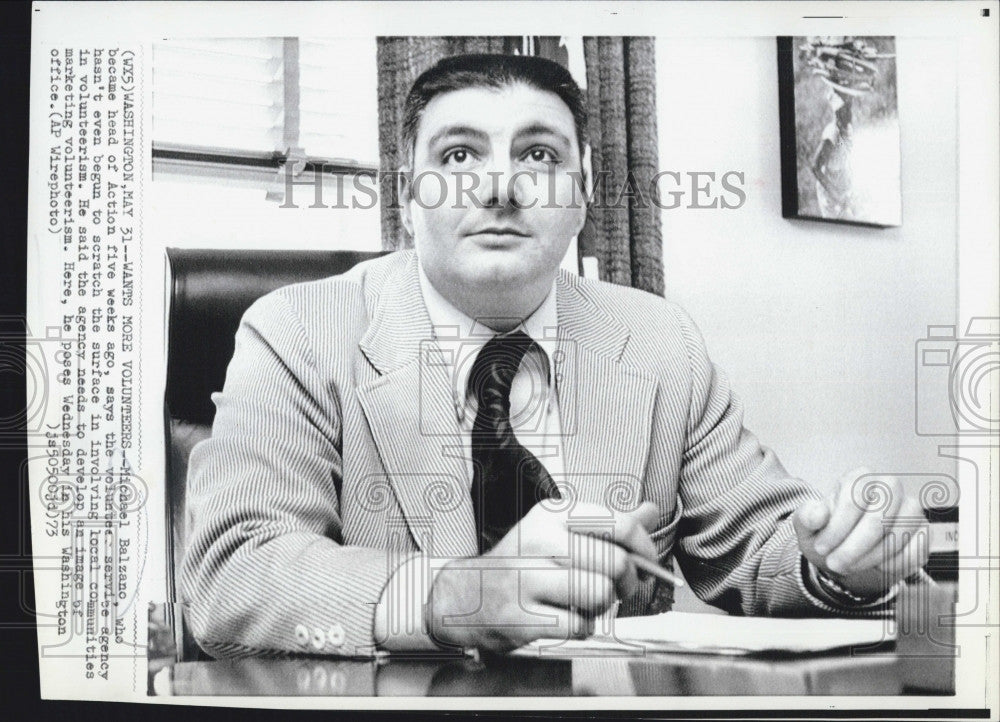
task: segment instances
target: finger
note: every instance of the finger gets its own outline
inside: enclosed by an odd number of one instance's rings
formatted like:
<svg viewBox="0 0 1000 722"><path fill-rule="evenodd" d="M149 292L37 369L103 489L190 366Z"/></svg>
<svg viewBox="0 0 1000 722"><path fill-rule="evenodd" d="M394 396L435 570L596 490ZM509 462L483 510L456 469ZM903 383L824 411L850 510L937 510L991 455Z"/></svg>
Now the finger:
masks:
<svg viewBox="0 0 1000 722"><path fill-rule="evenodd" d="M578 504L573 516L566 519L566 529L577 534L589 534L617 544L634 553L639 554L655 562L657 558L656 548L643 522L655 524L655 521L649 521L648 517L654 513L645 503L634 512L611 512L606 508L595 505ZM589 513L587 506L593 506L593 514Z"/></svg>
<svg viewBox="0 0 1000 722"><path fill-rule="evenodd" d="M884 569L891 578L893 582L907 578L916 573L927 565L929 558L929 547L923 538L917 537L910 540L903 549Z"/></svg>
<svg viewBox="0 0 1000 722"><path fill-rule="evenodd" d="M876 552L881 549L886 530L882 520L881 514L869 512L862 515L849 534L846 539L825 556L824 565L832 572L839 574L848 574L856 570L855 562L864 556Z"/></svg>
<svg viewBox="0 0 1000 722"><path fill-rule="evenodd" d="M866 553L851 563L849 568L839 573L848 574L884 566L897 556L910 540L912 529L893 527L885 528L885 533L881 541Z"/></svg>
<svg viewBox="0 0 1000 722"><path fill-rule="evenodd" d="M660 511L657 505L649 501L645 501L638 507L630 513L635 517L646 531L653 532L657 528L660 518Z"/></svg>
<svg viewBox="0 0 1000 722"><path fill-rule="evenodd" d="M839 481L836 497L832 503L830 517L826 525L817 535L814 541L814 546L817 553L821 555L825 555L840 545L850 533L867 508L867 504L858 503L854 493L857 484L862 483L870 472L863 468L857 468L843 475Z"/></svg>
<svg viewBox="0 0 1000 722"><path fill-rule="evenodd" d="M498 653L505 653L539 639L554 639L558 640L583 639L594 633L594 620L576 611L561 607L545 604L533 604L526 608L522 608L519 618L506 625L494 628L493 633L484 635L477 641L477 646L482 650Z"/></svg>
<svg viewBox="0 0 1000 722"><path fill-rule="evenodd" d="M559 639L585 639L593 634L595 626L594 618L573 610L554 606L542 605L537 612L555 617L555 626L537 629L532 640L547 637Z"/></svg>
<svg viewBox="0 0 1000 722"><path fill-rule="evenodd" d="M879 548L874 550L854 564L854 568L860 570L879 568L892 571L905 562L908 566L912 560L917 566L901 576L907 576L925 565L929 557L929 537L927 528L916 528L908 526L897 526L890 529Z"/></svg>
<svg viewBox="0 0 1000 722"><path fill-rule="evenodd" d="M811 499L800 505L793 515L793 526L799 541L800 548L804 551L813 547L816 534L825 527L830 517L830 511L826 501L818 499Z"/></svg>
<svg viewBox="0 0 1000 722"><path fill-rule="evenodd" d="M569 556L557 557L551 560L562 567L591 572L608 577L614 583L617 597L622 600L630 598L638 587L638 571L629 554L622 546L588 535L574 534L571 539Z"/></svg>
<svg viewBox="0 0 1000 722"><path fill-rule="evenodd" d="M522 599L528 599L565 609L572 609L584 616L595 616L603 613L616 601L617 597L614 583L608 576L580 569L559 569L552 572L547 572L525 576Z"/></svg>
<svg viewBox="0 0 1000 722"><path fill-rule="evenodd" d="M569 520L565 511L556 511L539 502L512 528L496 546L486 554L491 555L498 555L555 559L561 557L566 557L570 554L572 535L567 533Z"/></svg>
<svg viewBox="0 0 1000 722"><path fill-rule="evenodd" d="M827 555L825 564L830 571L840 574L848 574L855 568L853 564L863 557L880 549L889 526L896 516L903 499L899 483L893 476L883 480L877 480L880 486L876 493L871 494L869 504L846 538Z"/></svg>
<svg viewBox="0 0 1000 722"><path fill-rule="evenodd" d="M893 558L909 543L917 543L926 548L929 544L929 524L925 521L915 523L902 518L886 528L882 542L853 563L853 568L859 570L868 569L883 565Z"/></svg>
<svg viewBox="0 0 1000 722"><path fill-rule="evenodd" d="M842 583L849 588L862 588L884 592L897 582L914 574L926 565L928 556L926 544L918 538L914 538L904 545L902 549L876 567L856 572L852 575L845 575L841 577Z"/></svg>

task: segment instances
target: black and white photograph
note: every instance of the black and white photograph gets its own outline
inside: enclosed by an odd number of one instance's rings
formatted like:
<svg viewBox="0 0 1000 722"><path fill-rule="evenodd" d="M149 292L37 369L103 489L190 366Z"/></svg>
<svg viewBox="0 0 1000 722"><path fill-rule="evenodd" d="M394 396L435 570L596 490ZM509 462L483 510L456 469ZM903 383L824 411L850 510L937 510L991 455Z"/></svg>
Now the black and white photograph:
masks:
<svg viewBox="0 0 1000 722"><path fill-rule="evenodd" d="M261 3L252 19L240 4L184 3L154 23L138 4L112 4L121 30L87 34L79 25L86 3L41 3L33 54L32 149L27 321L39 379L28 463L42 697L226 706L532 709L901 712L937 707L976 715L997 701L982 685L997 665L987 652L996 604L995 456L1000 450L1000 319L996 291L993 179L968 175L995 163L999 144L969 95L997 70L972 61L995 47L996 15L961 14L934 2L908 17L811 17L801 3L768 4L785 22L727 3L722 27L706 5L513 3L535 14L514 20L497 4Z"/></svg>
<svg viewBox="0 0 1000 722"><path fill-rule="evenodd" d="M788 126L781 131L794 140L795 166L783 168L789 199L784 216L880 226L900 226L902 217L895 44L893 37L814 36L779 39L779 64L784 66L780 76L782 103L788 106L795 123L783 117Z"/></svg>

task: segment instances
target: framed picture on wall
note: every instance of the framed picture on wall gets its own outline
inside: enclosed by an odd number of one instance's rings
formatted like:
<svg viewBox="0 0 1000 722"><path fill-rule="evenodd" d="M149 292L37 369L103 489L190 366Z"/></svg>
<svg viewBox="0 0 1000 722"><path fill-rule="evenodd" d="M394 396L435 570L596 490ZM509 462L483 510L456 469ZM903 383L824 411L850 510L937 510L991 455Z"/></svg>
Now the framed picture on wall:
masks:
<svg viewBox="0 0 1000 722"><path fill-rule="evenodd" d="M897 226L902 223L899 131L894 37L850 36L778 37L778 55L783 217L882 227Z"/></svg>

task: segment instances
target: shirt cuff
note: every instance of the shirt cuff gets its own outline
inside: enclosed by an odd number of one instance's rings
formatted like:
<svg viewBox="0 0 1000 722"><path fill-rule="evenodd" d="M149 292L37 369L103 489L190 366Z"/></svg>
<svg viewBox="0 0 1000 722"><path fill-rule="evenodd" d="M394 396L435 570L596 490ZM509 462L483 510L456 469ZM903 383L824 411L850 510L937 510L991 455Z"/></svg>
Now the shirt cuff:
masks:
<svg viewBox="0 0 1000 722"><path fill-rule="evenodd" d="M412 652L435 651L441 649L432 639L426 626L425 607L437 575L452 558L432 558L424 554L417 554L404 561L391 576L383 590L376 608L374 629L376 642L380 649L390 652Z"/></svg>
<svg viewBox="0 0 1000 722"><path fill-rule="evenodd" d="M842 615L868 615L884 611L889 603L896 597L903 582L898 582L892 586L883 594L871 600L854 600L846 594L840 595L822 583L819 577L820 570L802 555L798 577L800 589L813 605L827 612Z"/></svg>

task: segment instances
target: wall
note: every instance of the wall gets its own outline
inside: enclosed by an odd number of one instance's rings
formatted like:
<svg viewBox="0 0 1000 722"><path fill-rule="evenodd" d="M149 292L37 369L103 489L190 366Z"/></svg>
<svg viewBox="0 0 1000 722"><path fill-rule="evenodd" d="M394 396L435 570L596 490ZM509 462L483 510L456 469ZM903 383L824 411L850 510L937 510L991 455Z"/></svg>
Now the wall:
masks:
<svg viewBox="0 0 1000 722"><path fill-rule="evenodd" d="M843 473L863 464L875 472L956 474L954 462L937 456L938 439L915 435L915 342L925 336L927 325L956 323L956 278L956 47L951 40L897 38L897 68L902 170L903 225L894 229L875 229L782 219L776 47L774 37L743 39L659 39L656 47L660 169L677 171L744 172L745 203L737 209L696 209L688 195L680 208L662 211L667 295L681 303L699 324L714 360L727 374L745 405L745 425L777 453L791 473L829 491ZM680 611L714 612L681 587L674 607ZM946 429L951 419L943 405L933 411L934 422ZM911 476L906 482L916 494L924 479Z"/></svg>
<svg viewBox="0 0 1000 722"><path fill-rule="evenodd" d="M339 202L336 188L331 184L325 184L320 197L324 207L310 207L315 201L315 188L310 186L294 187L291 202L296 208L282 206L281 201L265 200L266 184L252 185L228 184L213 178L188 178L160 173L155 175L150 188L149 215L150 243L162 247L225 248L250 248L324 250L334 249L368 251L381 250L381 237L378 208L364 210L334 207L338 205L350 205L352 196L346 193ZM358 202L367 205L369 198L359 197Z"/></svg>
<svg viewBox="0 0 1000 722"><path fill-rule="evenodd" d="M915 342L926 336L926 325L956 323L956 46L951 39L897 38L898 104L901 129L903 224L899 228L875 229L781 218L778 100L775 38L742 39L661 39L656 45L661 169L684 171L744 171L746 204L731 210L678 209L662 211L667 294L687 308L701 328L715 362L726 371L746 405L746 425L779 454L789 471L826 489L852 467L864 464L876 472L954 473L953 467L937 457L937 441L914 433ZM944 405L935 414L942 427L952 422Z"/></svg>

